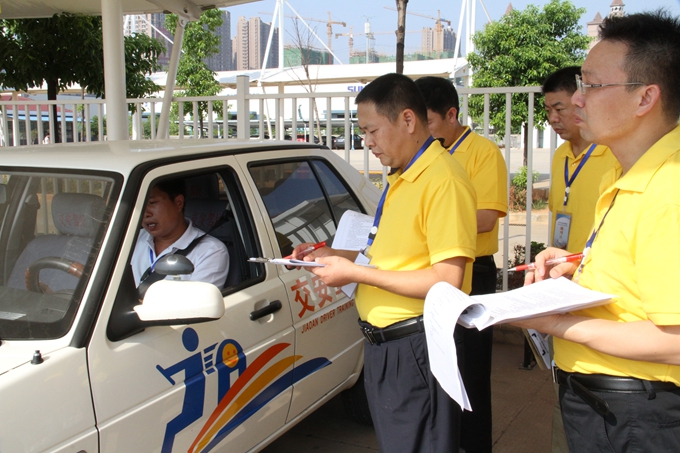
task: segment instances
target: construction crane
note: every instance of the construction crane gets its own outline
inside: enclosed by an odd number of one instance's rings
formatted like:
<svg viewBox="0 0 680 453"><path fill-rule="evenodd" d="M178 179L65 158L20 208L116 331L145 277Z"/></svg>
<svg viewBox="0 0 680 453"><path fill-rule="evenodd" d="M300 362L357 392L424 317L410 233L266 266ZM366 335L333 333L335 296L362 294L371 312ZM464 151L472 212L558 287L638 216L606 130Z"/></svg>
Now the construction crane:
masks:
<svg viewBox="0 0 680 453"><path fill-rule="evenodd" d="M353 33L353 26L350 26L350 33L336 33L335 38L343 37L345 36L349 37L348 43L349 45L349 54L351 59L353 52L353 36L362 36L366 35L369 40L375 40L374 35L395 34L395 31L369 32L371 33ZM404 33L419 33L422 31L414 30L409 30Z"/></svg>
<svg viewBox="0 0 680 453"><path fill-rule="evenodd" d="M441 15L440 10L437 10L438 16L436 17L430 16L423 14L408 11L405 13L433 20L435 20L435 32L437 37L434 48L435 52L441 52L443 43L442 35L443 31L442 23L445 22L451 27L451 21L447 19L442 18ZM394 11L398 11L397 9L392 7L384 6L384 8L390 10Z"/></svg>
<svg viewBox="0 0 680 453"><path fill-rule="evenodd" d="M333 21L331 17L331 13L328 11L328 21L324 20L312 18L308 18L300 17L306 21L310 21L314 22L325 23L327 24L328 48L332 51L332 38L333 34L332 29L332 25L341 25L345 28L347 26L345 22L337 21ZM291 18L295 19L298 16L289 15L285 15L285 17ZM265 12L258 12L258 14L262 14L271 15L271 13ZM332 62L332 54L331 57L331 64Z"/></svg>

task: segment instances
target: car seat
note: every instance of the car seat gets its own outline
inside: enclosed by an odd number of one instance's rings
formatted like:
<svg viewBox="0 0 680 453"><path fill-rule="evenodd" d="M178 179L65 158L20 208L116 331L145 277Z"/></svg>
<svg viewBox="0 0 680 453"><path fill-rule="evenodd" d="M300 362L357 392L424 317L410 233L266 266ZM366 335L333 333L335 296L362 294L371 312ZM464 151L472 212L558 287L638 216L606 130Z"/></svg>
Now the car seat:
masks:
<svg viewBox="0 0 680 453"><path fill-rule="evenodd" d="M102 197L96 195L79 193L56 193L52 200L52 214L54 226L60 234L39 235L29 242L20 255L11 273L7 286L19 289L26 289L25 275L26 271L31 264L42 258L55 257L85 265L89 258L92 251L94 239L104 219L105 209L105 203ZM79 279L64 272L52 269L43 269L40 274L40 281L46 284L53 292L74 290L78 283Z"/></svg>

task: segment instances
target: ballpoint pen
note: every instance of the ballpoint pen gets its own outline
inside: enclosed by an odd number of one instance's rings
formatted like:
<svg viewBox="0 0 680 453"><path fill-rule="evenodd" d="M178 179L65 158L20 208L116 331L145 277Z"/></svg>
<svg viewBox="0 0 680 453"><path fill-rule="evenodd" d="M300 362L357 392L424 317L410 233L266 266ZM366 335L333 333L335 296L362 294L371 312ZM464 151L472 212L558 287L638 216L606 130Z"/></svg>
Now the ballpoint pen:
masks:
<svg viewBox="0 0 680 453"><path fill-rule="evenodd" d="M583 256L583 253L579 253L577 254L573 254L557 258L547 260L545 263L547 265L553 265L561 263L581 260ZM528 264L522 265L508 269L508 272L530 270L536 269L536 264L537 263L533 262Z"/></svg>
<svg viewBox="0 0 680 453"><path fill-rule="evenodd" d="M323 247L326 246L326 242L322 240L322 242L317 243L301 251L300 253L305 255L313 251ZM284 257L284 259L291 259L293 255L289 255Z"/></svg>

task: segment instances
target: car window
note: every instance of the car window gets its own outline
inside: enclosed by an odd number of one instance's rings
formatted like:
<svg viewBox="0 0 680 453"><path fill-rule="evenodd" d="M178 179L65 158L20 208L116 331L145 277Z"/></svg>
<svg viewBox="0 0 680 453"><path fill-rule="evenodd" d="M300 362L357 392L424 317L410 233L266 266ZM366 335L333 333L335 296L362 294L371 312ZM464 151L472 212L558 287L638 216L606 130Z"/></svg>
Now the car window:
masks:
<svg viewBox="0 0 680 453"><path fill-rule="evenodd" d="M214 256L207 256L205 251L186 256L203 262L192 262L196 268L193 274L181 277L190 280L208 281L215 284L221 289L235 286L258 274L247 263L246 242L251 250L256 244L253 223L246 220L248 216L233 175L226 169L222 172L214 171L199 173L167 175L151 183L151 189L155 186L164 187L170 186L177 190L179 184L184 197L184 218L188 220L191 226L200 230L198 238L205 232L210 238L199 240L193 249L198 251L202 247L206 248L206 242L216 239L226 247L228 253L223 262ZM144 234L144 238L153 241L153 235ZM148 267L148 257L145 253L144 267ZM146 223L146 209L140 228ZM198 269L205 264L211 269ZM221 284L211 280L218 278L218 273ZM222 278L222 272L226 273L226 277ZM182 253L181 249L174 253Z"/></svg>
<svg viewBox="0 0 680 453"><path fill-rule="evenodd" d="M330 243L335 235L337 225L343 213L347 210L363 211L356 199L347 186L324 160L304 160L250 165L249 170L261 195L275 230L282 257L290 254L295 246L301 243L326 241Z"/></svg>
<svg viewBox="0 0 680 453"><path fill-rule="evenodd" d="M61 337L68 331L78 308L92 268L101 248L101 240L108 226L111 212L117 200L121 178L113 175L62 171L58 173L34 171L30 172L4 172L0 186L0 264L2 283L0 290L0 339L45 339Z"/></svg>
<svg viewBox="0 0 680 453"><path fill-rule="evenodd" d="M146 200L154 186L169 181L182 181L184 186L184 217L190 220L191 224L224 244L227 250L227 255L223 261L218 256L223 252L214 253L214 248L196 249L197 255L186 254L188 259L208 259L208 267L201 270L199 281L209 281L213 270L217 273L227 270L226 279L220 284L210 281L220 287L223 295L230 294L261 281L264 277L264 267L260 264L247 262L249 256L262 256L253 219L237 176L230 167L214 168L207 170L166 174L150 182L148 191L142 200ZM135 254L134 249L140 244L136 242L129 254L126 270L118 289L107 331L108 338L112 341L118 341L144 329L136 315L131 315L133 306L139 303L140 292L136 283L150 267L149 254ZM142 213L137 241L142 237L145 206L136 206ZM136 260L140 256L144 257L143 264L139 264ZM196 275L196 271L190 276L180 276L187 280ZM154 282L149 275L142 280ZM192 262L196 267L199 262Z"/></svg>

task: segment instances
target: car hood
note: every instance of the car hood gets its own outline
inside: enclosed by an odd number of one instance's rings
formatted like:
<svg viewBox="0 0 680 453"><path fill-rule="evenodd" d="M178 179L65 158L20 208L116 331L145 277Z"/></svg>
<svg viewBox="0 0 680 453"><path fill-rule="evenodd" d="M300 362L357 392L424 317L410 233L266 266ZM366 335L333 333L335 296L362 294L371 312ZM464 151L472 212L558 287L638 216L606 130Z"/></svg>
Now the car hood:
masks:
<svg viewBox="0 0 680 453"><path fill-rule="evenodd" d="M33 356L39 348L37 345L27 342L13 342L3 342L0 346L0 375L1 375L18 367L31 362ZM54 351L39 350L43 358L49 353Z"/></svg>

